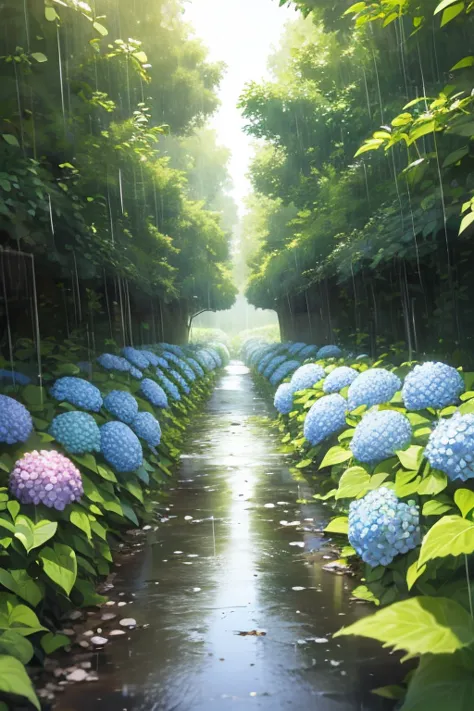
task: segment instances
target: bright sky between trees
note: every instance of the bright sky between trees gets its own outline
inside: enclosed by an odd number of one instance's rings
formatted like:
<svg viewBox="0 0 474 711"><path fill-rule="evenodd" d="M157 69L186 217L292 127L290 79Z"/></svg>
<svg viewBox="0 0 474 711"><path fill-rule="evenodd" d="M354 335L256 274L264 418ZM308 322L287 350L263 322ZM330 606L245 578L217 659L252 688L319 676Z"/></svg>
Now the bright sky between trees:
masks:
<svg viewBox="0 0 474 711"><path fill-rule="evenodd" d="M229 168L234 187L232 193L241 214L244 210L243 199L250 191L250 185L246 175L252 154L251 140L242 131L244 122L236 105L246 83L268 77L267 62L272 46L276 46L287 21L296 17L294 10L279 7L277 0L190 0L184 16L195 28L196 33L210 49L210 59L223 61L228 66L219 91L221 106L209 124L217 131L219 142L231 149L232 155Z"/></svg>

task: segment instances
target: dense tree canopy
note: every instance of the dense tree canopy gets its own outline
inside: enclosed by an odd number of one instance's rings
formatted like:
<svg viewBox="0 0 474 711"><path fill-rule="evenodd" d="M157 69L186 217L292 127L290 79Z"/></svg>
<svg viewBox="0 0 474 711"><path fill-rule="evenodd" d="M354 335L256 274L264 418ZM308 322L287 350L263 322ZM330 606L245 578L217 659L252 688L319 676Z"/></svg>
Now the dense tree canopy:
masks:
<svg viewBox="0 0 474 711"><path fill-rule="evenodd" d="M467 326L471 311L464 302L473 287L467 252L472 220L473 160L469 140L474 133L472 118L473 103L470 82L474 60L466 54L472 32L472 17L464 3L445 3L445 9L434 15L432 3L330 3L318 0L294 3L307 12L288 29L282 45L272 60L273 80L248 85L240 101L249 134L261 140L250 172L256 193L274 201L264 230L261 226L261 200L257 198L248 221L255 222L249 296L255 305L276 308L294 298L292 314L311 296L314 308L337 312L336 321L327 313L324 319L348 336L372 328L373 336L393 341L402 336L412 345L426 333L425 348L440 342L451 350L468 340ZM270 226L284 220L288 228ZM290 218L282 211L290 209Z"/></svg>
<svg viewBox="0 0 474 711"><path fill-rule="evenodd" d="M229 276L229 234L219 201L227 180L227 154L216 147L214 161L220 178L212 180L212 163L203 168L198 161L173 161L166 152L165 135L170 134L183 155L217 105L216 90L224 67L208 62L205 49L182 20L182 3L174 0L159 0L150 4L111 0L98 0L92 5L74 0L1 0L0 12L5 30L0 40L0 67L2 102L0 161L0 228L4 247L32 252L41 263L41 272L56 282L76 284L79 299L82 281L91 280L103 291L108 280L119 284L119 292L158 300L162 303L177 301L185 314L205 308L229 308L236 293ZM207 137L206 149L216 141L213 135Z"/></svg>

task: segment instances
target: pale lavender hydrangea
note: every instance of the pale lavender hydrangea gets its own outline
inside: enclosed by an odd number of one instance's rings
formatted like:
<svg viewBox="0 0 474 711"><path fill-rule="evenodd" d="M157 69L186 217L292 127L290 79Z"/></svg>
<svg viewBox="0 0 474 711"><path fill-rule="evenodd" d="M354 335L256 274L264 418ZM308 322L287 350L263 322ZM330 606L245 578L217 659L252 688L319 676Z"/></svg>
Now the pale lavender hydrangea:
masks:
<svg viewBox="0 0 474 711"><path fill-rule="evenodd" d="M52 451L34 451L26 453L16 464L10 476L9 485L12 494L23 504L40 504L62 511L67 505L79 500L83 494L83 487L80 472L70 460L58 452Z"/></svg>

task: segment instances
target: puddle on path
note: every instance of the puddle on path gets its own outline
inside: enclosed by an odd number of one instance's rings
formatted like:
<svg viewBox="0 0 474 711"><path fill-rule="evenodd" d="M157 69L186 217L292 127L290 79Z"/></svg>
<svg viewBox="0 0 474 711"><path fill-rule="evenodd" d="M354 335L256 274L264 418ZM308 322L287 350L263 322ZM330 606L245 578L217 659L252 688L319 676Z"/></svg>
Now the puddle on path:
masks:
<svg viewBox="0 0 474 711"><path fill-rule="evenodd" d="M114 592L121 591L123 601L132 601L122 611L147 627L118 638L96 656L99 681L68 686L54 708L58 711L216 711L257 709L307 711L378 711L392 706L370 693L370 689L394 681L393 667L377 646L360 639L330 639L335 631L363 614L367 607L348 603L351 580L323 571L325 543L317 533L297 531L291 523L313 517L304 525L319 527L327 514L321 504L298 506L298 485L289 476L286 458L278 453L274 435L251 419L268 413L268 405L256 394L248 370L236 362L226 369L205 412L197 417L189 435L176 486L169 498L170 513L174 516L149 535L148 546L134 561L119 568ZM303 551L315 551L310 563L304 562ZM267 634L240 636L239 631L255 631Z"/></svg>

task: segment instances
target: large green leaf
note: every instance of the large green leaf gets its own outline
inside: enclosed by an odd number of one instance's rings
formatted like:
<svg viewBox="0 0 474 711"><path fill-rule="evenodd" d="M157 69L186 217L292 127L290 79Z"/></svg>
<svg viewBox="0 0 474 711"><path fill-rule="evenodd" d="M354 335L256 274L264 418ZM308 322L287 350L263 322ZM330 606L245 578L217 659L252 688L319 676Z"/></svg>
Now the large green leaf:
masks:
<svg viewBox="0 0 474 711"><path fill-rule="evenodd" d="M91 530L90 519L88 515L84 512L77 510L73 510L70 514L70 519L71 523L84 532L89 540L91 539Z"/></svg>
<svg viewBox="0 0 474 711"><path fill-rule="evenodd" d="M18 569L9 571L0 568L0 584L13 592L33 606L36 607L43 597L42 590L36 581L32 579L24 569Z"/></svg>
<svg viewBox="0 0 474 711"><path fill-rule="evenodd" d="M53 537L56 533L58 525L57 522L53 522L45 519L34 524L33 532L34 536L34 540L32 548L35 548L40 546Z"/></svg>
<svg viewBox="0 0 474 711"><path fill-rule="evenodd" d="M471 512L474 507L474 494L471 490L462 488L457 490L454 495L454 500L464 518Z"/></svg>
<svg viewBox="0 0 474 711"><path fill-rule="evenodd" d="M383 643L384 647L391 647L395 650L403 650L407 652L405 659L425 654L450 654L474 642L474 621L462 606L450 599L421 596L395 603L340 630L333 636L358 635L375 639Z"/></svg>
<svg viewBox="0 0 474 711"><path fill-rule="evenodd" d="M474 550L474 524L467 520L457 515L451 515L440 518L427 533L423 539L418 562L418 567L433 559L451 555L455 556L465 554L471 554Z"/></svg>
<svg viewBox="0 0 474 711"><path fill-rule="evenodd" d="M34 690L30 679L28 676L22 663L12 656L0 655L0 692L16 695L25 698L40 711L40 704Z"/></svg>
<svg viewBox="0 0 474 711"><path fill-rule="evenodd" d="M446 655L434 656L429 655L421 659L419 666L411 680L408 689L401 711L472 711L474 695L474 677L471 669L458 663L457 656Z"/></svg>
<svg viewBox="0 0 474 711"><path fill-rule="evenodd" d="M334 446L328 450L320 465L320 469L342 463L352 458L352 452L339 446Z"/></svg>
<svg viewBox="0 0 474 711"><path fill-rule="evenodd" d="M339 481L339 485L335 499L346 498L354 498L364 494L369 490L371 477L365 469L359 466L354 466L346 470Z"/></svg>
<svg viewBox="0 0 474 711"><path fill-rule="evenodd" d="M329 533L338 533L347 535L348 531L348 516L341 516L331 520L324 530L324 532Z"/></svg>
<svg viewBox="0 0 474 711"><path fill-rule="evenodd" d="M416 445L412 445L405 450L401 450L396 453L403 467L409 470L413 470L418 471L423 458L424 450L423 446Z"/></svg>
<svg viewBox="0 0 474 711"><path fill-rule="evenodd" d="M19 602L18 598L13 595L5 593L0 594L0 630L12 629L17 633L23 636L28 636L37 632L45 629L40 623L34 611L25 605Z"/></svg>
<svg viewBox="0 0 474 711"><path fill-rule="evenodd" d="M71 639L65 635L61 634L55 634L51 632L47 632L41 639L41 645L46 654L50 654L54 653L58 649L67 646L71 643Z"/></svg>
<svg viewBox="0 0 474 711"><path fill-rule="evenodd" d="M43 564L44 570L48 577L60 587L69 595L77 576L77 563L74 550L66 545L57 543L52 547L46 547L40 551L39 556Z"/></svg>
<svg viewBox="0 0 474 711"><path fill-rule="evenodd" d="M34 654L34 648L30 641L15 631L10 629L11 630L5 630L0 633L0 654L7 654L12 656L19 660L23 664L27 664L32 658Z"/></svg>

